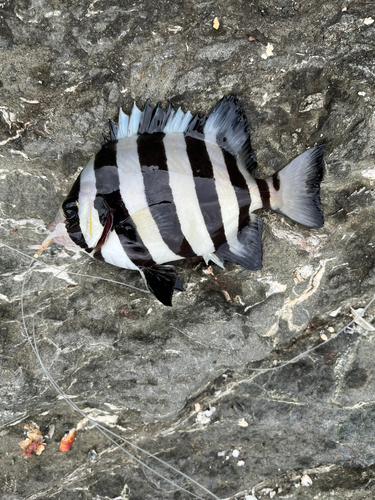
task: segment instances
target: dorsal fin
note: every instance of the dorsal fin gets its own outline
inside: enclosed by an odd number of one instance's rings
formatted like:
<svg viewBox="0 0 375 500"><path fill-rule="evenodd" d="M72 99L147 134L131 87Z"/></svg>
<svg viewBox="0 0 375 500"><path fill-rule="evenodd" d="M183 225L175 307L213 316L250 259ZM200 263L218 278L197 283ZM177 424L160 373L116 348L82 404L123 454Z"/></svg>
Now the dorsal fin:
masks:
<svg viewBox="0 0 375 500"><path fill-rule="evenodd" d="M110 141L115 141L117 137L118 131L118 125L117 125L111 120L109 120L110 137Z"/></svg>
<svg viewBox="0 0 375 500"><path fill-rule="evenodd" d="M204 138L204 128L206 123L208 119L208 115L205 115L201 117L198 116L200 115L195 115L191 120L187 126L186 130L185 131L185 135L192 137L205 139Z"/></svg>
<svg viewBox="0 0 375 500"><path fill-rule="evenodd" d="M129 116L123 112L120 107L119 114L118 124L116 132L116 139L133 136L138 134L139 127L142 119L143 113L136 105L135 101L130 116Z"/></svg>
<svg viewBox="0 0 375 500"><path fill-rule="evenodd" d="M220 100L214 107L209 115L201 116L197 115L193 117L190 111L184 113L180 108L175 112L170 104L167 111L163 111L158 104L154 109L147 100L144 110L140 111L134 103L131 115L126 115L120 108L118 128L111 122L111 141L113 136L117 139L133 136L138 134L162 132L167 133L183 133L188 136L204 139L217 144L239 160L251 174L257 165L254 153L251 148L248 125L244 111L236 96L230 95Z"/></svg>
<svg viewBox="0 0 375 500"><path fill-rule="evenodd" d="M230 95L220 100L215 106L209 115L204 127L204 133L206 141L215 142L222 148L238 159L247 169L251 174L257 165L255 155L251 148L248 124L244 111L236 96Z"/></svg>
<svg viewBox="0 0 375 500"><path fill-rule="evenodd" d="M185 113L179 107L176 113L172 108L172 111L167 122L165 127L163 131L165 133L184 133L192 119L192 115L189 111Z"/></svg>
<svg viewBox="0 0 375 500"><path fill-rule="evenodd" d="M129 118L128 132L128 136L133 136L138 134L139 125L142 118L142 113L136 105L135 101L134 103L131 114Z"/></svg>
<svg viewBox="0 0 375 500"><path fill-rule="evenodd" d="M173 109L171 103L166 111L163 111L158 104L154 109L147 100L144 110L140 111L137 107L135 102L130 116L124 113L120 107L119 113L118 126L116 133L116 139L133 136L138 134L162 132L167 133L184 133L192 119L192 115L189 111L185 113L179 108L176 113ZM110 141L110 138L105 139Z"/></svg>
<svg viewBox="0 0 375 500"><path fill-rule="evenodd" d="M163 132L165 127L172 112L172 107L170 104L167 111L163 111L158 104L154 109L150 104L148 100L147 100L142 114L142 118L140 122L139 127L138 133L141 134L146 133L150 134L154 133Z"/></svg>

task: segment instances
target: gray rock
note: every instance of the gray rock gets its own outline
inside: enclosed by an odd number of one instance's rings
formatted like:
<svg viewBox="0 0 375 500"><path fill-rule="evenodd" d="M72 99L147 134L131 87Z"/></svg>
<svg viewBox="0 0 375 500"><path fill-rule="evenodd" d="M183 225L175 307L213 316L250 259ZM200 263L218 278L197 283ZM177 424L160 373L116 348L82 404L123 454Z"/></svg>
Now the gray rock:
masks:
<svg viewBox="0 0 375 500"><path fill-rule="evenodd" d="M375 142L373 76L375 13L371 3L268 1L252 3L239 0L211 2L51 2L41 1L0 3L0 244L1 273L0 292L0 436L0 496L5 499L173 499L189 497L121 452L89 422L78 431L71 451L58 452L60 438L83 418L62 400L45 376L23 330L21 299L29 334L35 329L36 342L42 361L58 384L81 410L109 425L110 430L162 459L209 489L220 498L263 498L364 500L374 498L374 332L375 304L365 312L366 323L338 333L351 319L352 310L366 307L374 293L375 274L374 229ZM152 295L100 279L105 278L143 288L139 275L89 260L53 245L30 270L30 257L34 252L29 246L39 244L78 172L99 148L109 119L115 119L119 106L129 113L134 99L141 107L147 99L202 113L208 112L220 97L231 92L238 95L249 119L252 142L259 164L257 176L265 178L316 143L327 143L326 174L322 186L325 226L313 231L264 210L263 269L253 273L231 264L208 275L201 260L176 264L187 292L175 294L173 309L163 307ZM23 459L18 442L25 439L24 423L36 422L44 436L52 423L56 430L41 455ZM188 482L127 445L126 449L160 473L190 488ZM274 368L317 346L315 350L278 369ZM209 494L192 486L191 490L208 500ZM312 485L302 487L301 476L310 477ZM221 23L217 31L211 26L216 15ZM317 347L333 335L333 341Z"/></svg>

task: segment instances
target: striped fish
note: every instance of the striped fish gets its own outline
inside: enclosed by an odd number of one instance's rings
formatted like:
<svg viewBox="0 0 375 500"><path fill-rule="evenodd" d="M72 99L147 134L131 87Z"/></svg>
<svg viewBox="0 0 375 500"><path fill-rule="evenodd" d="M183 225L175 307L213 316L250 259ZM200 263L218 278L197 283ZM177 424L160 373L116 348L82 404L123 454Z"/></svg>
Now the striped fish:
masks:
<svg viewBox="0 0 375 500"><path fill-rule="evenodd" d="M263 220L253 212L261 208L267 208L282 214L308 227L322 227L323 218L320 208L319 190L323 174L324 146L318 146L308 150L280 171L267 179L256 179L251 175L257 165L254 153L251 147L247 120L237 97L230 95L218 102L209 115L201 117L175 110L170 105L166 112L158 106L153 109L147 101L142 113L135 104L129 117L120 109L118 126L110 121L110 134L102 148L79 175L55 219L49 227L53 231L42 244L43 249L51 241L81 249L95 258L119 267L139 271L150 291L165 305L172 305L173 291L183 289L174 267L165 263L202 255L207 264L210 260L223 268L225 261L235 263L251 270L260 270L262 262L261 236Z"/></svg>

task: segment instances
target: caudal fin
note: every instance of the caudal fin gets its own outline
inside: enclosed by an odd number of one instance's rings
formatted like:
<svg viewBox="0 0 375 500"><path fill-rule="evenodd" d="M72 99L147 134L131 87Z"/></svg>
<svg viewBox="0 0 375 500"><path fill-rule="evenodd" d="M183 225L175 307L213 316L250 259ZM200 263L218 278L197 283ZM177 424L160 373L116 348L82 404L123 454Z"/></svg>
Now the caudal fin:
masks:
<svg viewBox="0 0 375 500"><path fill-rule="evenodd" d="M318 228L323 226L324 222L320 201L320 184L323 178L324 166L324 155L325 145L320 145L306 151L295 159L279 172L272 177L267 179L267 183L270 188L270 201L271 209L288 217L293 220L306 226Z"/></svg>

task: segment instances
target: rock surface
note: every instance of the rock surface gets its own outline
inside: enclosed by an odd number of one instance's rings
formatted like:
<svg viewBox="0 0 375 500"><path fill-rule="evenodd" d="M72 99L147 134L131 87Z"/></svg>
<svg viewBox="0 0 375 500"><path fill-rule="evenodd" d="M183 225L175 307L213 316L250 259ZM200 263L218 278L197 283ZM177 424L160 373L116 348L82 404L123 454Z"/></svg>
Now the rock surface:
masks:
<svg viewBox="0 0 375 500"><path fill-rule="evenodd" d="M4 0L0 5L0 241L13 248L1 246L0 319L0 496L6 500L31 499L184 499L189 497L119 451L89 423L78 432L70 452L58 452L60 438L82 419L61 399L43 373L22 328L21 295L29 333L35 324L36 342L43 362L60 386L83 411L109 425L112 430L198 481L221 499L373 499L375 486L374 360L374 304L365 312L366 323L339 333L357 310L366 307L374 293L375 100L373 95L375 67L375 6L367 2L267 0L260 2L240 1L105 1ZM99 148L108 118L115 119L119 105L129 113L134 99L141 107L146 99L201 113L208 112L219 98L232 92L238 95L247 114L260 177L269 176L316 142L327 145L325 178L321 187L326 226L312 231L264 210L263 270L253 273L234 265L208 272L201 260L176 264L187 292L175 295L173 309L165 308L150 295L106 281L69 274L67 270L143 287L138 275L90 260L54 245L29 272L30 259L16 253L17 249L32 257L31 245L39 244L78 172ZM18 442L25 438L24 423L38 423L44 435L55 426L55 432L41 455L23 459ZM131 448L126 448L152 467L188 488L188 483ZM278 366L337 334L329 343L275 371L253 371ZM192 485L191 490L207 499L211 496ZM217 30L212 27L215 16L221 24Z"/></svg>

